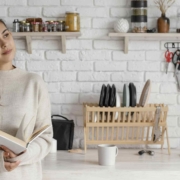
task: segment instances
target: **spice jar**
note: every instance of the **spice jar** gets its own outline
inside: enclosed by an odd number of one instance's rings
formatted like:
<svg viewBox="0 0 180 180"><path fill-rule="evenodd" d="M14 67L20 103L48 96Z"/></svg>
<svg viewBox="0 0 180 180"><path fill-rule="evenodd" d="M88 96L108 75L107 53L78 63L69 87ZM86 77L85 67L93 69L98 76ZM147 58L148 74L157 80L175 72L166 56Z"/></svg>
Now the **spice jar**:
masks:
<svg viewBox="0 0 180 180"><path fill-rule="evenodd" d="M59 21L58 27L58 31L62 31L60 32L65 31L65 21Z"/></svg>
<svg viewBox="0 0 180 180"><path fill-rule="evenodd" d="M148 20L147 15L147 0L132 0L131 3L131 18L132 32L137 33L143 33L147 32L147 18Z"/></svg>
<svg viewBox="0 0 180 180"><path fill-rule="evenodd" d="M47 21L48 23L48 32L52 32L53 24L54 26L54 21Z"/></svg>
<svg viewBox="0 0 180 180"><path fill-rule="evenodd" d="M24 32L30 32L30 23L25 23Z"/></svg>
<svg viewBox="0 0 180 180"><path fill-rule="evenodd" d="M80 30L80 17L79 12L78 14L75 10L75 12L66 12L66 20L65 25L66 31L75 32L79 32Z"/></svg>
<svg viewBox="0 0 180 180"><path fill-rule="evenodd" d="M31 23L32 25L32 32L39 32L39 24L41 23L37 22L33 22Z"/></svg>
<svg viewBox="0 0 180 180"><path fill-rule="evenodd" d="M52 32L57 32L57 28L58 22L53 22L52 28Z"/></svg>
<svg viewBox="0 0 180 180"><path fill-rule="evenodd" d="M43 32L48 32L48 22L44 22L43 25Z"/></svg>
<svg viewBox="0 0 180 180"><path fill-rule="evenodd" d="M176 32L179 33L180 33L180 12L178 10L177 17L176 28Z"/></svg>
<svg viewBox="0 0 180 180"><path fill-rule="evenodd" d="M25 26L26 22L27 21L21 21L20 24L20 32L25 32L25 28L26 24Z"/></svg>
<svg viewBox="0 0 180 180"><path fill-rule="evenodd" d="M43 22L40 22L39 25L39 32L43 32Z"/></svg>

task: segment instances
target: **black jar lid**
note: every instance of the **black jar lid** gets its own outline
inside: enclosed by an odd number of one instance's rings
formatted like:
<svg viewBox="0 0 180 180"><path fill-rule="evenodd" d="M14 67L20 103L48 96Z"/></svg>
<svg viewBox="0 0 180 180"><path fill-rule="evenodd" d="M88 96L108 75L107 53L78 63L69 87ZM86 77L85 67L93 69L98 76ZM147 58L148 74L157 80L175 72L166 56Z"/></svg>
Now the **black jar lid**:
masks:
<svg viewBox="0 0 180 180"><path fill-rule="evenodd" d="M137 8L142 7L147 7L147 1L139 1L135 0L137 1L131 1L131 7Z"/></svg>
<svg viewBox="0 0 180 180"><path fill-rule="evenodd" d="M147 16L142 15L140 16L131 16L131 22L147 22Z"/></svg>

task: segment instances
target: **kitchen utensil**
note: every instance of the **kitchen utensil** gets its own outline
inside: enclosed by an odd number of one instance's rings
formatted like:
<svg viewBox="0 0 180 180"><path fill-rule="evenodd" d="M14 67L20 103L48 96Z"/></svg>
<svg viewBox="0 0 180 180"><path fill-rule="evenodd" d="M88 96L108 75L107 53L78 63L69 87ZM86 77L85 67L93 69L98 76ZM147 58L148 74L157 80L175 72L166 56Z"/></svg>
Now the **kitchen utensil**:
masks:
<svg viewBox="0 0 180 180"><path fill-rule="evenodd" d="M160 129L159 123L160 121L161 111L161 107L156 107L155 119L154 126L154 132L153 130L154 134L153 137L153 141L156 142L162 137L162 133Z"/></svg>
<svg viewBox="0 0 180 180"><path fill-rule="evenodd" d="M142 154L147 153L152 156L155 154L154 151L146 150L142 150L137 153L140 155L144 155Z"/></svg>
<svg viewBox="0 0 180 180"><path fill-rule="evenodd" d="M168 71L169 64L171 61L173 57L173 53L168 50L165 52L166 64L166 75Z"/></svg>

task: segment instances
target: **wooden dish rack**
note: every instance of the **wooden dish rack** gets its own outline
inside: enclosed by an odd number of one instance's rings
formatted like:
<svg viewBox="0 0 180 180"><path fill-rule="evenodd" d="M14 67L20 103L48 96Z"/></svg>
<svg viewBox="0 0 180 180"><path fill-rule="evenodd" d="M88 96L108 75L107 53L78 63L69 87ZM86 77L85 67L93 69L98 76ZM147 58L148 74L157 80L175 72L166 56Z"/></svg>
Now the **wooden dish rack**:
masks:
<svg viewBox="0 0 180 180"><path fill-rule="evenodd" d="M167 123L166 118L167 120L168 107L163 104L149 104L145 107L138 107L138 105L135 107L112 107L114 108L108 107L99 107L98 104L83 104L84 124L84 147L85 153L87 149L87 145L110 144L131 144L129 145L144 144L146 145L151 144L160 144L162 149L164 144L164 136L166 131L166 135L168 150L169 155L170 153L170 146L168 136L168 130ZM153 136L154 130L156 107L161 107L161 110L159 122L159 127L162 133L162 135L157 142L153 142Z"/></svg>

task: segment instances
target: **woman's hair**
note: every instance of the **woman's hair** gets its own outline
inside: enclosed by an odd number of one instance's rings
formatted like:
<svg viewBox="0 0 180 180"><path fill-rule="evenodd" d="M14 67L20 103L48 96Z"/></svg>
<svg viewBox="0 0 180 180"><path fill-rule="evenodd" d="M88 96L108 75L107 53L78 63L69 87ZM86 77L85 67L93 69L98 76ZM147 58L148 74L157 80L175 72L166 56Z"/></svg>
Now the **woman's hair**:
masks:
<svg viewBox="0 0 180 180"><path fill-rule="evenodd" d="M7 29L7 26L3 20L1 19L0 18L0 23L2 23Z"/></svg>

